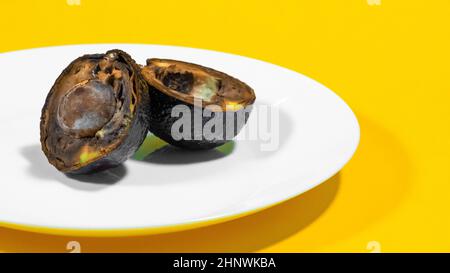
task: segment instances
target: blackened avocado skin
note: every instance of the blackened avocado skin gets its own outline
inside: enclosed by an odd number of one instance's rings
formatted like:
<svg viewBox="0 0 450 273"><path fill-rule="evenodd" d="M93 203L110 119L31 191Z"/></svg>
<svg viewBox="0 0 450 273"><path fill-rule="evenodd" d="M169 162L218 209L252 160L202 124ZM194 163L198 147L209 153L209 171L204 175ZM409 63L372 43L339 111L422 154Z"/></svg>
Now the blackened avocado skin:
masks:
<svg viewBox="0 0 450 273"><path fill-rule="evenodd" d="M217 113L206 110L188 103L183 102L162 93L154 87L149 86L150 101L149 130L155 135L172 145L182 148L193 150L200 150L211 149L225 144L229 139L226 138L226 130L224 130L223 138L210 140L206 139L205 133L201 134L202 139L198 140L193 139L189 140L184 139L178 140L174 139L171 133L172 127L179 117L171 117L172 109L177 106L184 105L189 109L190 113L195 113L195 111L204 111L208 112L210 116L206 115L202 116L201 122L202 128L204 127L207 122L214 118ZM232 113L224 114L220 112L217 114L223 114L223 127L229 129L234 128L234 132L233 137L239 133L250 115L249 109L246 110L242 109ZM244 123L240 124L234 123L239 115L243 115L245 119ZM191 136L196 136L196 131L193 125L191 126L190 131ZM194 115L192 114L190 123L194 125Z"/></svg>
<svg viewBox="0 0 450 273"><path fill-rule="evenodd" d="M152 133L170 144L183 148L195 150L210 149L220 146L237 135L246 123L249 117L255 98L253 90L246 84L224 73L200 65L173 60L159 59L149 59L146 66L142 68L141 72L149 87L150 102L149 113L149 129ZM173 110L177 107L181 109L188 109L190 116L189 129L183 126L182 130L188 130L190 138L181 138L173 134L173 125L182 118L187 118L180 115L174 115ZM215 119L221 121L221 133L211 133L207 130L203 130L206 124ZM216 119L219 114L221 119ZM197 125L196 120L201 120Z"/></svg>

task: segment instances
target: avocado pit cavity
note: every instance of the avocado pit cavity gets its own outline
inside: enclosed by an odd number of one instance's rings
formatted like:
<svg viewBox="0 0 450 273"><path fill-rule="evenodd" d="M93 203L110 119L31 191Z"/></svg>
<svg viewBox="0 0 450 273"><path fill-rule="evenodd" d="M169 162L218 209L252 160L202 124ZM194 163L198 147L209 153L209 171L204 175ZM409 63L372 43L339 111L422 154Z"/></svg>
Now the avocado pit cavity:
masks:
<svg viewBox="0 0 450 273"><path fill-rule="evenodd" d="M92 137L111 119L114 114L116 107L116 102L113 89L109 86L96 81L90 81L85 84L77 85L64 96L61 103L58 108L58 120L59 124L78 137Z"/></svg>

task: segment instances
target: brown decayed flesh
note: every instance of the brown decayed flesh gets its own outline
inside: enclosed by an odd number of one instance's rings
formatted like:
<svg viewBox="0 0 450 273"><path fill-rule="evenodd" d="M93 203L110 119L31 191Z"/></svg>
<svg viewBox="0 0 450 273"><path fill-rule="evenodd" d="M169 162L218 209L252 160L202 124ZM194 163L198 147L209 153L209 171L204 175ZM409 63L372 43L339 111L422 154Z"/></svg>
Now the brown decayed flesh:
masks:
<svg viewBox="0 0 450 273"><path fill-rule="evenodd" d="M61 73L48 94L41 116L41 146L50 163L62 172L75 173L83 173L116 166L132 155L142 142L147 132L148 104L148 88L140 74L138 65L125 52L118 50L112 50L104 54L85 55L75 60Z"/></svg>
<svg viewBox="0 0 450 273"><path fill-rule="evenodd" d="M222 111L237 110L253 104L255 100L255 94L252 88L246 84L235 78L222 72L196 64L167 59L158 59L155 58L147 60L147 64L141 71L147 82L165 94L175 98L186 103L193 104L195 99L201 99L204 107L208 105L214 105L219 106Z"/></svg>

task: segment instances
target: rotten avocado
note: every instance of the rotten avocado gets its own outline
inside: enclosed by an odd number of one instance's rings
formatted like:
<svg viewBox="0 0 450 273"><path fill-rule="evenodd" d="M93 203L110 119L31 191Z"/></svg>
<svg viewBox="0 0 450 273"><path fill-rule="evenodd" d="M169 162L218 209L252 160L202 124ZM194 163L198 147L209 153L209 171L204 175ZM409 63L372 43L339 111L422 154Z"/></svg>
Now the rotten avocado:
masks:
<svg viewBox="0 0 450 273"><path fill-rule="evenodd" d="M85 55L75 60L61 73L48 94L41 115L40 129L42 149L51 164L61 171L67 173L87 173L105 169L119 165L133 154L143 142L148 130L149 99L148 86L140 74L140 68L130 56L121 50L112 50L102 54Z"/></svg>
<svg viewBox="0 0 450 273"><path fill-rule="evenodd" d="M147 65L140 70L149 87L150 103L149 130L158 137L173 145L189 149L210 149L221 145L236 136L246 123L251 111L252 106L255 100L255 93L251 87L237 79L217 70L195 64L175 60L163 59L147 59Z"/></svg>

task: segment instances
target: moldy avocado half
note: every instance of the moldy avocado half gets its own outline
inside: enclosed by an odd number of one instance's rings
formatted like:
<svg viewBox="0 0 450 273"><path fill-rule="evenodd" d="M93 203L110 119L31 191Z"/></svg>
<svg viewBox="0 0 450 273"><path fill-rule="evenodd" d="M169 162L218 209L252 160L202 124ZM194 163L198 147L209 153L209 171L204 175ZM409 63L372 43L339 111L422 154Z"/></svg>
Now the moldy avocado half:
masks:
<svg viewBox="0 0 450 273"><path fill-rule="evenodd" d="M117 166L133 154L138 148L147 134L149 101L148 86L141 76L138 66L132 58L124 52L119 50L112 50L102 54L85 55L75 60L63 71L54 84L47 96L45 104L42 110L40 128L42 150L47 157L49 162L59 170L66 173L87 173Z"/></svg>
<svg viewBox="0 0 450 273"><path fill-rule="evenodd" d="M163 59L148 59L146 66L142 68L141 73L149 85L150 103L150 118L149 129L152 133L173 145L190 149L210 149L221 145L236 136L245 124L250 114L252 106L255 100L255 94L252 88L239 80L219 71L195 64L175 60ZM190 111L190 122L186 123L181 130L188 130L190 138L181 137L179 132L173 127L181 116L174 116L172 110L178 106L183 106ZM222 121L219 128L211 130L204 130L212 119ZM196 121L196 113L200 111L201 117ZM222 119L217 119L219 114ZM209 131L214 131L212 135Z"/></svg>

